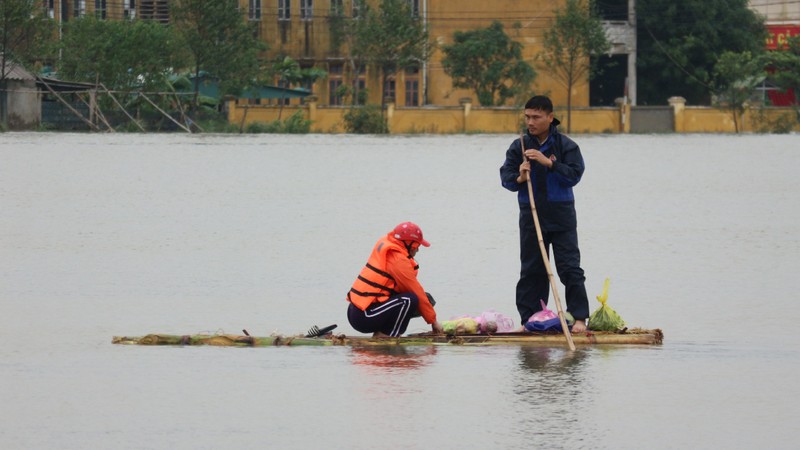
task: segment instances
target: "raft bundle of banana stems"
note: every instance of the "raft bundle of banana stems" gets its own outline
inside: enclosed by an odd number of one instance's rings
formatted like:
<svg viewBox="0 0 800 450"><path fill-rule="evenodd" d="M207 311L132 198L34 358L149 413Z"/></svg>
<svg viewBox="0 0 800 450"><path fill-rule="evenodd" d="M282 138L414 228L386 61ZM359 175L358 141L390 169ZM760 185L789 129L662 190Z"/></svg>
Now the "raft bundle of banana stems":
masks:
<svg viewBox="0 0 800 450"><path fill-rule="evenodd" d="M426 333L399 337L350 336L329 334L321 337L291 336L276 335L263 337L246 335L220 334L173 335L167 334L150 334L138 337L115 336L112 340L112 344L135 345L151 345L196 346L200 345L223 346L265 347L274 346L351 346L396 345L412 346L429 345L468 345L473 346L506 345L559 346L564 345L564 335L560 333L502 333L490 335L479 334L461 335L435 335ZM648 345L657 345L663 342L663 332L659 329L650 330L637 328L623 330L616 332L586 332L572 335L574 344L587 346L631 344Z"/></svg>

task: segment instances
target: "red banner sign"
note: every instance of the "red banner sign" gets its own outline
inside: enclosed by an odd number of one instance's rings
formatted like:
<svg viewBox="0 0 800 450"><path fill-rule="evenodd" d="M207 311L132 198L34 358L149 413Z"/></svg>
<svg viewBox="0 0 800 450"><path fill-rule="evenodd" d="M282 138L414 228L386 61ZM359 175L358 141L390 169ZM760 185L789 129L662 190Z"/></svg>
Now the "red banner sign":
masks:
<svg viewBox="0 0 800 450"><path fill-rule="evenodd" d="M768 35L766 42L766 50L780 50L785 49L789 38L800 35L800 24L796 25L767 25Z"/></svg>

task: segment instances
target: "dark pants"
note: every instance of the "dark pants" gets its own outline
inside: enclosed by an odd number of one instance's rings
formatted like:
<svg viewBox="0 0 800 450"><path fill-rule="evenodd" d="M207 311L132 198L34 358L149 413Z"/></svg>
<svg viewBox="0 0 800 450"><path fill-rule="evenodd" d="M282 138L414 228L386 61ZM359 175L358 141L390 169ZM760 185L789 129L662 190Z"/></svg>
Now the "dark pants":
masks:
<svg viewBox="0 0 800 450"><path fill-rule="evenodd" d="M352 304L348 305L348 321L354 329L362 333L369 333L380 332L390 336L401 336L406 330L410 320L418 312L418 298L412 293L402 293L394 296L385 302L373 303L364 312Z"/></svg>
<svg viewBox="0 0 800 450"><path fill-rule="evenodd" d="M520 213L520 251L521 269L516 291L516 302L523 326L532 315L542 309L538 300L542 299L547 305L550 292L550 284L538 242L538 238L531 211L523 208ZM565 299L567 309L576 320L586 320L589 316L588 298L586 293L584 272L580 266L580 254L576 230L542 232L546 251L552 246L556 271L561 282L565 287ZM550 308L556 312L558 308Z"/></svg>

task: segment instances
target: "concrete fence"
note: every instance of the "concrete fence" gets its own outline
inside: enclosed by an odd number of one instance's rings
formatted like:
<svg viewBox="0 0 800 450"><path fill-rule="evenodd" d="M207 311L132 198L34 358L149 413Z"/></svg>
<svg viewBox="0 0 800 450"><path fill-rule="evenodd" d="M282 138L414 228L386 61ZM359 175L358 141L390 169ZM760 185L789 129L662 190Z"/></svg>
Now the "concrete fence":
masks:
<svg viewBox="0 0 800 450"><path fill-rule="evenodd" d="M571 113L572 133L590 134L601 133L654 133L665 132L688 133L733 133L738 132L773 132L800 131L799 115L793 108L749 108L734 121L733 113L726 109L707 107L687 107L682 97L669 98L669 106L658 109L672 111L672 116L654 115L645 108L639 108L621 104L617 107L588 107L573 108ZM463 100L460 106L450 107L427 106L421 107L397 107L393 102L386 105L384 114L391 134L518 133L524 126L522 108L474 106L470 101ZM245 119L245 126L252 123L267 123L286 119L300 110L304 118L311 121L311 131L322 133L345 133L344 117L350 106L319 106L312 96L303 105L287 105L281 108L275 105L245 105L230 101L226 104L229 122L238 125ZM556 116L562 123L561 130L567 131L568 120L566 109L556 107ZM631 122L637 124L632 130Z"/></svg>

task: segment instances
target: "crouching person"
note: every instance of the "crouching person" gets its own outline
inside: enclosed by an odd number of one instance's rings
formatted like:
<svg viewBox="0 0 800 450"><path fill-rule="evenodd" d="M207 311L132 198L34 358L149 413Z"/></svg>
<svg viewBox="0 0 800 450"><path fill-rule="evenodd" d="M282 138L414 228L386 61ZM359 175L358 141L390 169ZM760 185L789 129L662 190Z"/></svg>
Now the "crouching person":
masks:
<svg viewBox="0 0 800 450"><path fill-rule="evenodd" d="M361 271L346 297L349 303L347 312L350 325L356 330L363 333L373 333L374 337L390 336L395 337L404 334L411 318L421 316L431 327L433 332L439 334L443 333L442 326L437 320L432 300L427 294L417 279L418 266L414 259L420 246L431 246L423 237L421 229L415 223L405 222L398 225L390 232L377 241L366 265Z"/></svg>

